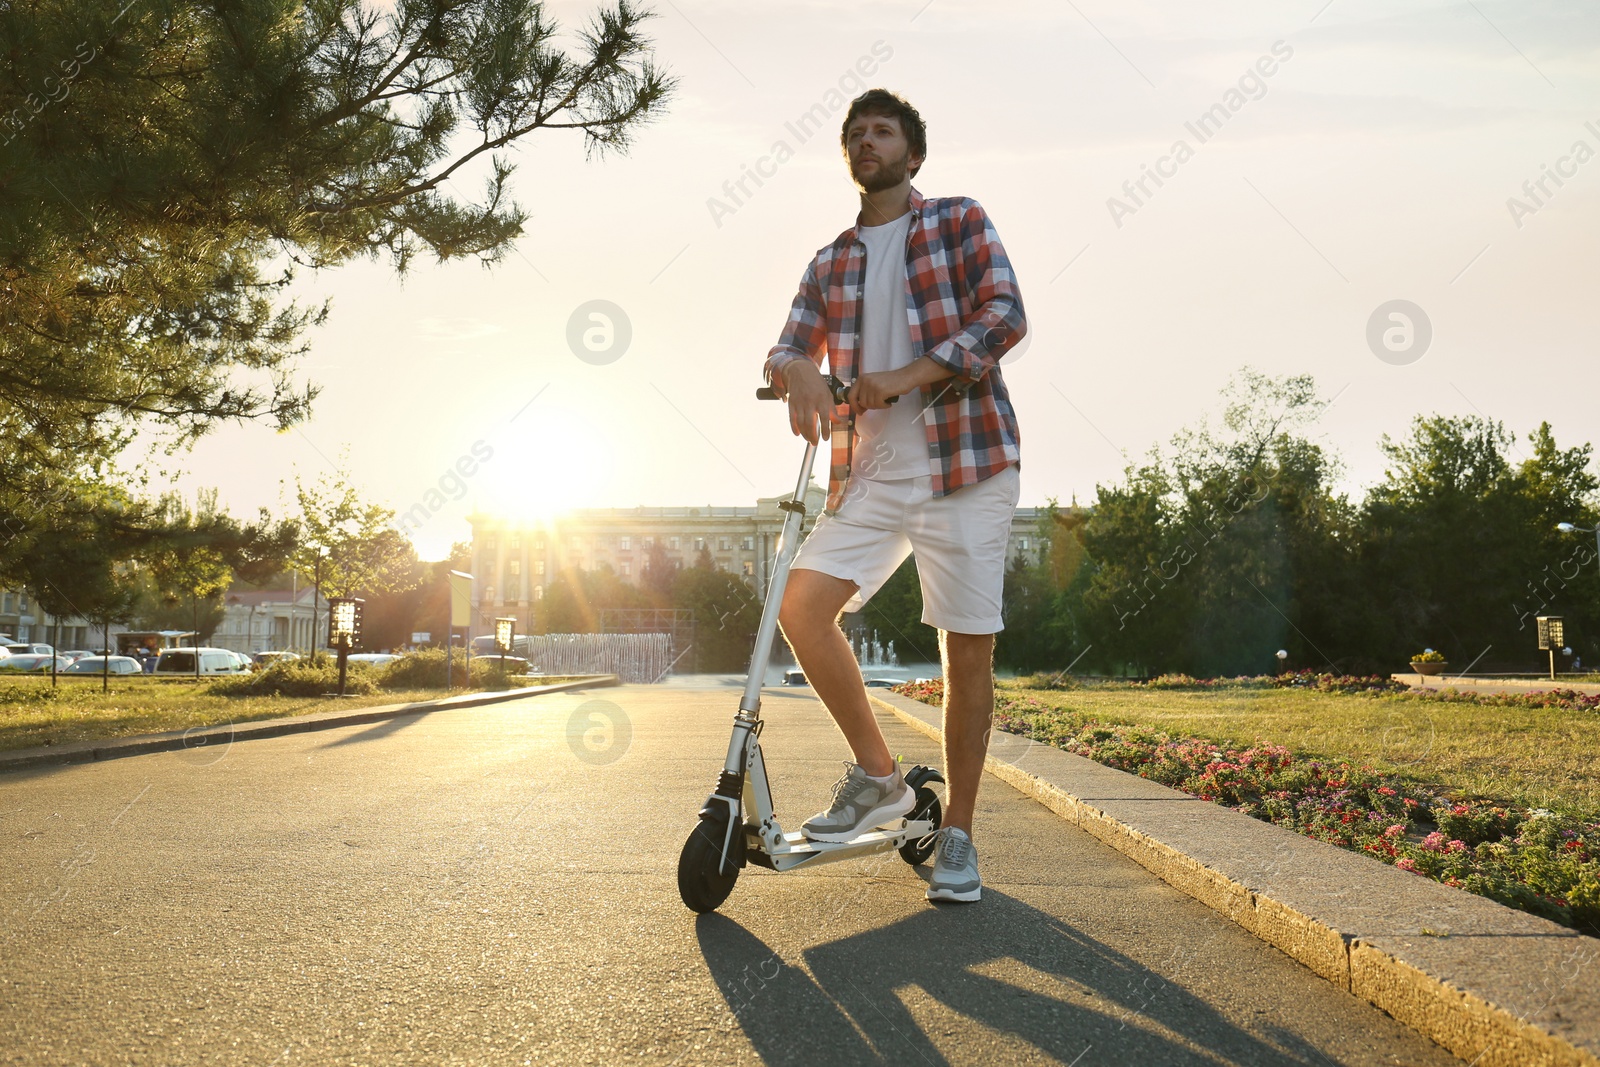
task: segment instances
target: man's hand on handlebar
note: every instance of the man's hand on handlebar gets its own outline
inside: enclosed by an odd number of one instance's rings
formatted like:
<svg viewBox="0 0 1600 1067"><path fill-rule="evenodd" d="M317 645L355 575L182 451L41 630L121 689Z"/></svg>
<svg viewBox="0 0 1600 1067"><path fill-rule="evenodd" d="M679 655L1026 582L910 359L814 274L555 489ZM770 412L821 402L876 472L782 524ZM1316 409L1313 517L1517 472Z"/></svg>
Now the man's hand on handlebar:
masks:
<svg viewBox="0 0 1600 1067"><path fill-rule="evenodd" d="M820 370L808 360L796 360L783 367L782 373L789 409L792 432L814 445L818 443L820 425L820 441L830 440L832 415L836 404Z"/></svg>
<svg viewBox="0 0 1600 1067"><path fill-rule="evenodd" d="M852 384L845 398L857 416L867 410L887 408L899 396L911 388L902 381L902 376L895 370L863 373Z"/></svg>

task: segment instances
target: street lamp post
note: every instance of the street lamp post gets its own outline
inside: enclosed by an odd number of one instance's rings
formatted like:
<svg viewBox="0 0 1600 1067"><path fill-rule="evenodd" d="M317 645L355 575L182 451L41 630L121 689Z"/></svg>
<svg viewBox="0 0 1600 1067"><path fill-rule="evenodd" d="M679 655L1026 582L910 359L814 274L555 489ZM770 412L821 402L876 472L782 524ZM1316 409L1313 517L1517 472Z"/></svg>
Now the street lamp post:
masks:
<svg viewBox="0 0 1600 1067"><path fill-rule="evenodd" d="M1597 558L1600 558L1600 526L1593 528L1587 528L1578 526L1569 522L1561 522L1557 524L1557 531L1569 534L1576 533L1594 533L1596 537Z"/></svg>
<svg viewBox="0 0 1600 1067"><path fill-rule="evenodd" d="M512 647L516 618L502 617L494 619L495 635L495 645L500 654L500 671L503 678L505 671L505 657Z"/></svg>
<svg viewBox="0 0 1600 1067"><path fill-rule="evenodd" d="M349 597L336 597L329 600L329 634L328 643L337 649L339 674L339 696L345 696L347 672L347 660L350 649L355 646L360 636L364 602L361 598Z"/></svg>
<svg viewBox="0 0 1600 1067"><path fill-rule="evenodd" d="M1557 530L1565 534L1584 533L1594 533L1596 541L1596 559L1600 562L1600 523L1594 528L1581 527L1569 522L1561 522L1557 524Z"/></svg>

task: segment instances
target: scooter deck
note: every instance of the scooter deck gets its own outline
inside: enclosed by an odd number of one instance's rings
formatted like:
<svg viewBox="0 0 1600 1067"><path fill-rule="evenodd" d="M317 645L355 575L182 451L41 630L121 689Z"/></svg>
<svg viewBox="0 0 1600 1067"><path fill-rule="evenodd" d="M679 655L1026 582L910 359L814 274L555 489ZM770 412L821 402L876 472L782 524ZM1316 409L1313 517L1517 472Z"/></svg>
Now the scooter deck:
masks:
<svg viewBox="0 0 1600 1067"><path fill-rule="evenodd" d="M884 829L872 829L846 842L823 842L810 839L801 832L784 833L781 848L769 851L763 847L753 828L747 828L750 834L746 859L750 863L780 872L803 866L835 862L903 846L909 842L933 832L935 828L929 820L901 820L900 825Z"/></svg>

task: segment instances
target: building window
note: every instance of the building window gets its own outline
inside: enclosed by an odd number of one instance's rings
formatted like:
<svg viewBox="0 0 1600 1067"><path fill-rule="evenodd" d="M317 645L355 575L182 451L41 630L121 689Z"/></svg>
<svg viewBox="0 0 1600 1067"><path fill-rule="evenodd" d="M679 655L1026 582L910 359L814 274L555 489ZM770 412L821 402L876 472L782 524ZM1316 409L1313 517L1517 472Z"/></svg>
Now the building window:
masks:
<svg viewBox="0 0 1600 1067"><path fill-rule="evenodd" d="M484 562L482 566L483 575L481 576L487 581L492 581L495 573L495 565L494 561L490 560Z"/></svg>
<svg viewBox="0 0 1600 1067"><path fill-rule="evenodd" d="M624 535L620 537L619 549L623 551L632 551L632 536Z"/></svg>
<svg viewBox="0 0 1600 1067"><path fill-rule="evenodd" d="M1022 537L1020 540L1020 548L1024 551L1028 551L1030 546L1030 542L1028 537Z"/></svg>
<svg viewBox="0 0 1600 1067"><path fill-rule="evenodd" d="M743 574L747 577L754 577L754 562L748 560L743 562Z"/></svg>
<svg viewBox="0 0 1600 1067"><path fill-rule="evenodd" d="M702 537L695 537L695 551L698 552L705 550L706 544L706 538Z"/></svg>
<svg viewBox="0 0 1600 1067"><path fill-rule="evenodd" d="M677 536L672 536L668 539L669 543L669 548L673 551L679 551L681 547L681 538Z"/></svg>
<svg viewBox="0 0 1600 1067"><path fill-rule="evenodd" d="M514 601L521 598L521 585L520 578L515 576L507 577L504 595L505 600L510 601Z"/></svg>
<svg viewBox="0 0 1600 1067"><path fill-rule="evenodd" d="M513 535L510 539L509 549L513 551L519 551L521 547L521 540L520 535Z"/></svg>
<svg viewBox="0 0 1600 1067"><path fill-rule="evenodd" d="M620 576L627 577L631 576L631 562L627 561L619 561Z"/></svg>
<svg viewBox="0 0 1600 1067"><path fill-rule="evenodd" d="M546 565L545 561L541 559L534 562L534 572L536 575L543 576L546 572Z"/></svg>
<svg viewBox="0 0 1600 1067"><path fill-rule="evenodd" d="M754 551L754 535L746 535L741 540L741 548L745 551Z"/></svg>
<svg viewBox="0 0 1600 1067"><path fill-rule="evenodd" d="M533 589L533 599L536 601L542 600L543 590L543 585L536 585Z"/></svg>
<svg viewBox="0 0 1600 1067"><path fill-rule="evenodd" d="M732 539L729 537L724 536L724 537L719 538L719 551L729 551L732 547Z"/></svg>
<svg viewBox="0 0 1600 1067"><path fill-rule="evenodd" d="M654 547L654 536L643 536L641 539L641 547L647 550Z"/></svg>
<svg viewBox="0 0 1600 1067"><path fill-rule="evenodd" d="M520 565L521 561L517 559L508 561L508 573L512 576L520 576L521 572Z"/></svg>
<svg viewBox="0 0 1600 1067"><path fill-rule="evenodd" d="M493 551L496 549L497 541L496 536L491 534L486 536L484 546L486 551Z"/></svg>

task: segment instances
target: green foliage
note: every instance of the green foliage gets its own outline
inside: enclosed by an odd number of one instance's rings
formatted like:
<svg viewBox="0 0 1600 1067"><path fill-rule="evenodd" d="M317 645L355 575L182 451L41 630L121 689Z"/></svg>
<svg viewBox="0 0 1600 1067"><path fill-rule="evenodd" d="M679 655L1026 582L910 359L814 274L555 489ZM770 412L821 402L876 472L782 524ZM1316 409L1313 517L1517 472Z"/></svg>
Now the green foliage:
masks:
<svg viewBox="0 0 1600 1067"><path fill-rule="evenodd" d="M994 728L1034 739L1309 836L1594 934L1600 934L1600 821L1582 812L1557 812L1454 797L1444 789L1427 787L1344 760L1326 760L1279 745L1261 743L1242 747L1199 737L1178 736L1136 724L1102 722L1085 713L1063 712L1029 696L1001 693L994 716ZM896 687L911 697L936 705L942 698L940 687L925 685Z"/></svg>
<svg viewBox="0 0 1600 1067"><path fill-rule="evenodd" d="M608 564L588 570L566 569L549 583L535 619L534 632L539 634L560 633L601 633L602 612L609 609L644 608L654 606L645 591L617 576Z"/></svg>
<svg viewBox="0 0 1600 1067"><path fill-rule="evenodd" d="M447 680L446 653L443 648L414 651L372 672L378 685L390 690L445 689ZM506 688L510 684L505 673L501 672L498 659L491 657L468 658L464 649L454 648L449 661L450 683L454 688Z"/></svg>
<svg viewBox="0 0 1600 1067"><path fill-rule="evenodd" d="M1053 568L1066 547L1082 552L1071 577L1051 575L1059 592L1051 602L1034 575L1008 574L1007 611L1016 613L1026 635L1001 640L997 658L1022 670L1059 670L1082 658L1073 669L1136 676L1176 673L1207 676L1262 672L1276 666L1275 651L1285 649L1290 666L1340 673L1385 674L1402 666L1407 648L1439 647L1441 658L1477 669L1535 669L1534 616L1565 614L1569 643L1584 656L1600 660L1600 564L1591 541L1557 533L1561 520L1592 526L1600 510L1590 445L1561 449L1546 423L1527 438L1532 451L1513 460L1514 439L1500 424L1477 417L1418 417L1407 439L1381 442L1389 466L1383 479L1356 504L1333 490L1340 464L1310 438L1323 407L1308 375L1275 380L1245 367L1225 391L1223 424L1179 432L1166 455L1158 448L1114 485L1101 486L1089 518L1069 530L1057 521Z"/></svg>
<svg viewBox="0 0 1600 1067"><path fill-rule="evenodd" d="M749 666L753 638L760 620L761 608L756 593L742 577L713 569L695 567L680 570L673 585L673 607L692 611L695 624L696 662L693 669L704 671L743 671Z"/></svg>
<svg viewBox="0 0 1600 1067"><path fill-rule="evenodd" d="M896 654L902 663L922 662L940 663L940 655L937 630L921 622L924 604L914 556L908 556L894 573L864 606L860 614L860 625L867 631L876 631L882 642L894 641Z"/></svg>
<svg viewBox="0 0 1600 1067"><path fill-rule="evenodd" d="M315 484L308 486L296 476L297 521L302 534L288 560L305 582L320 580L322 596L364 596L400 593L416 587L420 577L415 551L406 536L394 525L394 510L362 500L357 490L344 473L323 473Z"/></svg>
<svg viewBox="0 0 1600 1067"><path fill-rule="evenodd" d="M339 692L339 673L336 660L327 657L316 660L280 661L263 670L249 674L225 677L213 682L206 690L213 694L232 697L282 696L287 697L316 697ZM378 692L380 671L359 663L348 665L345 692L353 694L366 695Z"/></svg>
<svg viewBox="0 0 1600 1067"><path fill-rule="evenodd" d="M296 379L305 333L327 316L326 304L300 305L286 299L297 267L325 268L383 254L402 272L419 255L497 261L521 233L528 213L512 199L510 150L538 130L580 131L590 153L626 149L634 133L661 113L674 84L654 63L643 11L625 0L603 9L576 35L564 30L534 0L442 0L392 5L353 0L153 0L101 8L68 0L11 0L0 25L0 265L7 299L0 301L0 524L48 526L75 479L101 476L141 427L177 449L225 420L254 419L288 427L306 418L317 389Z"/></svg>

